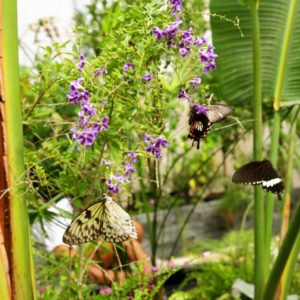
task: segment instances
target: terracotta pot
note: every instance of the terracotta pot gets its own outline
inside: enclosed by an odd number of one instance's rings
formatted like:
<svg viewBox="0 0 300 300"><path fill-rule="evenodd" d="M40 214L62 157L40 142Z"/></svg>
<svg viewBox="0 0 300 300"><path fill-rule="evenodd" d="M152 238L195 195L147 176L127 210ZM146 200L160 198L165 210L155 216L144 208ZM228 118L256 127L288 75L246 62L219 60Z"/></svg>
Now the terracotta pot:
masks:
<svg viewBox="0 0 300 300"><path fill-rule="evenodd" d="M71 248L67 245L61 244L63 245L59 245L55 247L52 251L56 254L57 257L68 256L69 256L69 251L71 251L71 257L73 257L76 253L76 249L72 247Z"/></svg>
<svg viewBox="0 0 300 300"><path fill-rule="evenodd" d="M102 241L101 244L98 249L98 253L100 258L103 263L104 267L107 268L109 267L115 262L116 258L116 257L113 245L112 243L109 243L105 241Z"/></svg>
<svg viewBox="0 0 300 300"><path fill-rule="evenodd" d="M132 220L132 221L136 228L137 232L137 240L141 243L143 239L144 235L144 231L143 227L141 223L135 220Z"/></svg>
<svg viewBox="0 0 300 300"><path fill-rule="evenodd" d="M147 256L143 249L141 244L136 240L129 240L122 243L122 245L126 252L128 257L131 262L144 260Z"/></svg>
<svg viewBox="0 0 300 300"><path fill-rule="evenodd" d="M117 274L117 279L119 283L120 284L124 284L126 275L124 271L118 271Z"/></svg>
<svg viewBox="0 0 300 300"><path fill-rule="evenodd" d="M112 281L116 280L115 279L115 275L113 271L111 270L103 271L98 265L92 264L88 267L88 277L93 281L97 283L105 285L105 284L110 285L111 285Z"/></svg>

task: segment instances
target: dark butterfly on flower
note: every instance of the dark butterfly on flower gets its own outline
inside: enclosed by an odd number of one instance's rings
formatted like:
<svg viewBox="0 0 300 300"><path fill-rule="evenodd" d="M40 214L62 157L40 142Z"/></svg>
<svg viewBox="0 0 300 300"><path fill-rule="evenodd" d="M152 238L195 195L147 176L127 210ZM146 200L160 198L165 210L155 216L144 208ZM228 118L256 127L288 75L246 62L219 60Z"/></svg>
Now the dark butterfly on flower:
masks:
<svg viewBox="0 0 300 300"><path fill-rule="evenodd" d="M115 243L125 241L131 238L133 239L137 239L137 233L135 228L129 215L115 202L107 194L103 194L103 199L87 208L73 220L66 230L63 237L63 242L70 245L75 245L89 242L101 238L108 242Z"/></svg>
<svg viewBox="0 0 300 300"><path fill-rule="evenodd" d="M282 193L284 189L284 185L281 178L279 176L269 160L265 160L261 161L257 161L251 162L243 166L236 171L231 179L235 183L256 185L261 184L262 188L273 193L277 194L279 201L281 197L280 193Z"/></svg>
<svg viewBox="0 0 300 300"><path fill-rule="evenodd" d="M200 147L200 139L204 138L209 132L213 124L222 120L226 118L230 114L234 112L234 109L226 105L222 104L214 104L209 106L203 106L199 104L195 104L191 109L189 119L190 131L188 137L193 140L192 146L196 141L198 150Z"/></svg>

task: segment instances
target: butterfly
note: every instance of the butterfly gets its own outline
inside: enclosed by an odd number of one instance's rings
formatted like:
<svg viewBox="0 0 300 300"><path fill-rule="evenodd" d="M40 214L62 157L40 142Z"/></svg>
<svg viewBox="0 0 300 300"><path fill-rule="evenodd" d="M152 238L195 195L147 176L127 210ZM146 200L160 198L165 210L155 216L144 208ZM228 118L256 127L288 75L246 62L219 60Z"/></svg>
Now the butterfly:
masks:
<svg viewBox="0 0 300 300"><path fill-rule="evenodd" d="M75 245L89 242L101 238L108 242L115 243L125 241L131 238L133 239L137 239L137 232L135 226L134 226L130 217L117 203L113 201L111 197L104 193L102 200L88 207L73 220L66 230L63 237L63 242L70 245Z"/></svg>
<svg viewBox="0 0 300 300"><path fill-rule="evenodd" d="M246 164L237 170L232 177L232 181L235 183L256 185L261 184L262 188L273 193L277 194L279 201L281 197L280 193L282 193L284 189L284 185L281 178L279 176L269 160L264 160L262 161L256 161Z"/></svg>
<svg viewBox="0 0 300 300"><path fill-rule="evenodd" d="M189 119L190 131L188 137L193 140L192 147L196 141L197 143L197 149L201 148L200 147L200 139L205 137L209 132L211 128L212 124L213 124L226 118L230 114L234 112L234 109L229 106L222 104L214 104L209 106L203 106L196 103L191 109Z"/></svg>

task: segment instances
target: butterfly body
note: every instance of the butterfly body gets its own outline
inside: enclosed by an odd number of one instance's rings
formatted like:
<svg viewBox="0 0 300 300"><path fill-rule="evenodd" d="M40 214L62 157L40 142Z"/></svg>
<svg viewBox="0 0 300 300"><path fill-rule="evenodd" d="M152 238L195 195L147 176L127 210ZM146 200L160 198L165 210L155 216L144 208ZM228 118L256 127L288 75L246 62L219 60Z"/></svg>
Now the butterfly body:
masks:
<svg viewBox="0 0 300 300"><path fill-rule="evenodd" d="M113 243L125 241L131 238L136 240L137 236L136 229L129 215L115 202L108 195L104 194L102 200L94 204L87 208L73 220L66 230L63 237L63 242L70 245L76 245L92 241L102 237L105 241Z"/></svg>
<svg viewBox="0 0 300 300"><path fill-rule="evenodd" d="M234 111L231 107L221 104L215 104L208 107L199 105L200 104L196 104L191 108L189 120L190 130L188 137L193 140L192 144L193 146L195 141L197 144L197 149L201 148L200 147L200 140L206 136L209 132L213 124L226 118L230 114Z"/></svg>
<svg viewBox="0 0 300 300"><path fill-rule="evenodd" d="M279 176L276 171L273 167L270 161L266 160L261 161L257 161L251 162L243 166L236 171L231 180L235 183L257 185L261 185L263 189L273 193L276 193L279 199L281 199L280 193L282 193L284 189L284 185L281 178Z"/></svg>

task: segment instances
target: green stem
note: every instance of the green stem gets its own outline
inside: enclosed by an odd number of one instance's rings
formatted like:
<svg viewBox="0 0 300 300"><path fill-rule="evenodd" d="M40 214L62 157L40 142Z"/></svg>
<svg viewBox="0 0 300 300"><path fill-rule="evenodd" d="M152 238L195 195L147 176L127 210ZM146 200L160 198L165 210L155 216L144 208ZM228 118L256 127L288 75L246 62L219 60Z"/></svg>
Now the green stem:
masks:
<svg viewBox="0 0 300 300"><path fill-rule="evenodd" d="M291 0L290 3L289 12L287 17L287 21L283 38L276 81L275 85L274 100L273 104L274 110L274 118L272 130L272 138L270 155L270 159L274 167L278 166L277 165L278 149L279 142L280 126L281 119L279 111L283 85L288 55L288 51L290 43L294 19L296 10L297 0ZM274 205L274 196L270 193L268 193L266 201L266 211L265 244L266 249L265 266L266 276L269 272L270 260L270 252L272 232L272 225Z"/></svg>
<svg viewBox="0 0 300 300"><path fill-rule="evenodd" d="M282 287L282 289L281 300L287 299L287 295L291 284L292 278L294 274L294 270L297 262L299 251L300 253L300 234L299 232L295 243L291 253L287 264L286 265L284 273L286 274L285 283Z"/></svg>
<svg viewBox="0 0 300 300"><path fill-rule="evenodd" d="M1 15L3 24L1 24L2 34L0 43L2 59L1 73L3 81L3 101L1 104L1 114L5 121L4 125L5 148L7 151L3 157L6 161L6 177L8 185L9 196L7 200L9 205L7 213L10 241L4 241L10 245L9 252L9 259L10 275L13 299L26 299L30 300L35 298L35 286L33 267L33 260L31 254L30 229L24 193L25 188L24 183L24 156L21 107L18 56L17 11L17 0L2 0L2 10Z"/></svg>
<svg viewBox="0 0 300 300"><path fill-rule="evenodd" d="M262 89L261 68L261 58L260 35L260 31L258 14L257 1L253 0L250 2L250 6L252 29L253 55L253 79L254 83L253 112L255 121L254 126L253 142L254 150L253 156L254 160L262 160L262 100L261 93ZM265 255L264 240L264 206L261 187L255 187L255 199L254 203L255 209L255 278L255 299L259 300L261 296L263 288L265 276L264 273L264 259Z"/></svg>
<svg viewBox="0 0 300 300"><path fill-rule="evenodd" d="M274 299L275 292L282 274L291 252L299 233L300 229L300 204L299 202L290 224L289 230L288 230L277 257L273 267L264 290L262 300L269 300Z"/></svg>

